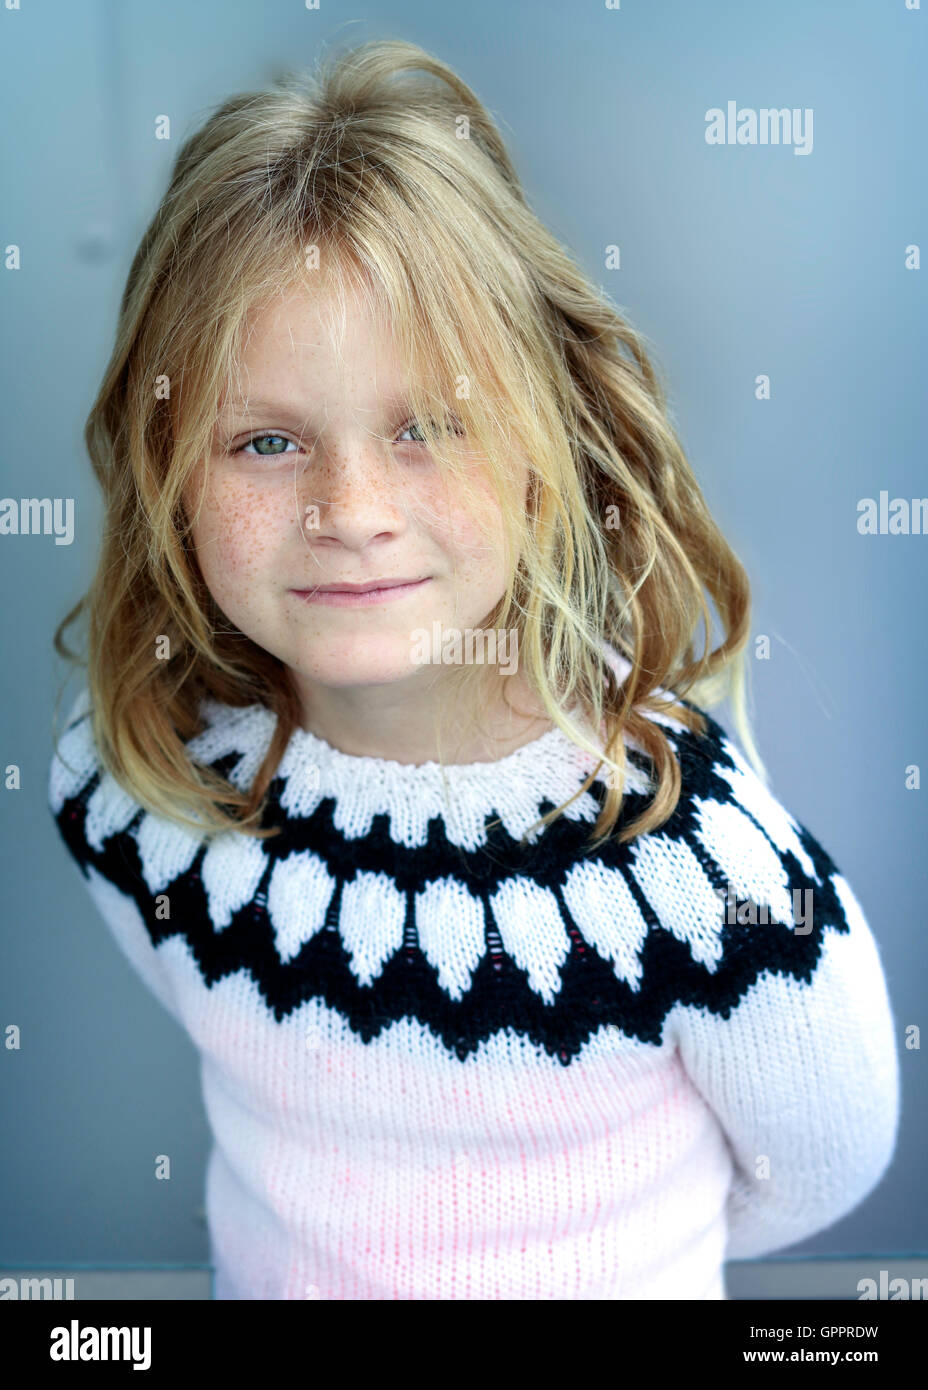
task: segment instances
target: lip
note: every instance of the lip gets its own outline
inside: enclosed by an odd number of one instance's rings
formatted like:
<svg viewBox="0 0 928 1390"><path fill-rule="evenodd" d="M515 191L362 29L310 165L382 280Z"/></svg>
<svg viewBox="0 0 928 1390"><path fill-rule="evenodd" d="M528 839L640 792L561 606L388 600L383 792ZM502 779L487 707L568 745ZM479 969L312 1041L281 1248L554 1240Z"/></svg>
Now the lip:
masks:
<svg viewBox="0 0 928 1390"><path fill-rule="evenodd" d="M410 586L422 580L402 579L388 579L372 581L356 584L347 582L328 585L318 586L318 592L341 592L358 593L403 586Z"/></svg>
<svg viewBox="0 0 928 1390"><path fill-rule="evenodd" d="M317 588L305 590L289 590L304 602L339 607L359 607L386 603L400 598L419 590L429 581L428 577L418 580L397 580L373 581L364 585L321 586Z"/></svg>

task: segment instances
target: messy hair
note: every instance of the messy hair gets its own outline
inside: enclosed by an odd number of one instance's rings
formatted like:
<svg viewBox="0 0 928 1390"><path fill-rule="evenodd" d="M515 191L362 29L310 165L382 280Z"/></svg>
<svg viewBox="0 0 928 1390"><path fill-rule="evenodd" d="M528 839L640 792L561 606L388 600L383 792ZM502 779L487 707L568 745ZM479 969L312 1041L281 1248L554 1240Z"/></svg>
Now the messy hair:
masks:
<svg viewBox="0 0 928 1390"><path fill-rule="evenodd" d="M85 442L104 497L104 535L92 586L55 630L55 651L86 668L96 746L106 769L142 806L210 836L232 828L264 837L277 829L262 824L270 782L301 716L297 694L286 665L235 628L219 609L202 579L190 533L197 512L184 502L199 478L202 496L220 399L234 380L253 315L288 291L318 294L330 313L334 343L348 294L359 295L373 320L391 334L409 371L411 403L434 461L472 497L472 448L496 494L504 524L509 584L484 629L517 634L520 662L551 721L598 760L577 797L607 763L606 794L592 834L597 844L615 832L623 843L666 822L679 802L682 776L662 718L702 736L707 724L699 709L730 695L735 726L754 766L766 781L745 710L745 647L749 637L750 591L746 572L714 521L678 439L645 341L530 210L501 136L484 104L450 67L413 43L377 40L280 75L268 88L227 99L180 148L166 193L134 256L121 303L115 346L85 428ZM264 759L246 788L195 761L184 744L202 729L204 697L238 707L260 703L277 716ZM625 734L648 759L650 796L640 816L617 829L627 776ZM86 658L66 647L62 634L82 613L87 619ZM529 464L528 500L514 491L514 458ZM448 418L461 426L469 451L448 445ZM622 654L631 667L622 681L603 644ZM714 650L708 593L722 628ZM461 682L478 681L485 671L464 665Z"/></svg>

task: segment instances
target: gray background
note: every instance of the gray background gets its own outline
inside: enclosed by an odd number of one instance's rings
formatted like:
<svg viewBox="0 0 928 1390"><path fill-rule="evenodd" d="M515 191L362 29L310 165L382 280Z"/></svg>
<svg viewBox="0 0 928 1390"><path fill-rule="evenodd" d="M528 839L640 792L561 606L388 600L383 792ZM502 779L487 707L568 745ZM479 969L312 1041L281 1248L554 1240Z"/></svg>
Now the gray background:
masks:
<svg viewBox="0 0 928 1390"><path fill-rule="evenodd" d="M656 347L683 442L716 516L752 575L756 633L771 637L772 659L752 662L755 728L776 797L820 839L852 883L880 944L900 1039L904 1113L897 1155L882 1185L850 1216L792 1251L814 1255L927 1251L926 1104L921 1052L902 1047L905 1026L924 1022L926 793L904 789L904 767L925 762L926 536L859 536L856 505L861 497L918 497L925 484L925 273L904 268L904 247L928 241L922 136L926 126L925 11L894 3L630 3L609 11L602 3L324 4L320 11L273 1L23 0L20 12L0 9L5 95L2 244L22 247L22 270L3 272L4 496L74 496L77 534L69 547L48 536L0 537L3 594L3 763L22 767L22 790L0 793L4 860L0 1024L21 1026L22 1051L0 1050L4 1142L0 1149L0 1264L206 1263L209 1249L201 1208L208 1138L195 1049L131 971L90 902L46 807L52 701L63 670L50 649L53 626L91 579L101 514L81 431L108 354L125 273L183 138L225 96L269 81L282 65L312 60L323 38L340 46L375 37L407 37L449 60L499 119L533 206ZM704 112L732 99L740 106L814 108L814 148L707 146ZM154 1181L153 1155L172 1155L172 1181ZM154 139L155 117L171 115L173 140ZM772 400L755 400L756 374L771 375ZM621 246L621 271L605 269L604 248Z"/></svg>

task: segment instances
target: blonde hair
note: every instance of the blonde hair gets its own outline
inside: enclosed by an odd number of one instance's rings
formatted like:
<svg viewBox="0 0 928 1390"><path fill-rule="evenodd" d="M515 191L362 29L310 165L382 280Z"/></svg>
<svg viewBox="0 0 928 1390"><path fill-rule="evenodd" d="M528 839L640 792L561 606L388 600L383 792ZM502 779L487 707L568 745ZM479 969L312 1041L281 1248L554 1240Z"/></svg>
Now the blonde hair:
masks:
<svg viewBox="0 0 928 1390"><path fill-rule="evenodd" d="M613 772L593 833L597 844L614 832L625 791L624 730L652 760L654 797L618 837L625 842L666 822L681 796L680 768L664 731L645 711L665 713L699 735L707 723L693 703L713 704L730 692L735 725L750 759L765 780L745 711L745 645L749 637L750 593L746 572L713 520L675 432L644 341L531 212L497 128L475 93L443 62L406 41L375 41L227 101L180 149L165 196L133 259L121 305L115 346L85 428L85 441L106 504L102 550L92 587L55 630L56 652L86 667L95 741L105 768L144 807L211 836L231 827L261 836L266 792L301 714L286 666L229 624L210 596L195 560L184 496L209 456L220 396L234 376L252 315L287 289L329 290L334 324L351 288L394 339L411 374L410 400L437 465L469 488L468 464L447 443L439 422L451 412L480 453L502 509L509 566L509 586L486 626L518 634L520 660L551 721L602 761L575 795L587 788L604 760ZM260 702L278 716L263 764L246 790L196 762L183 745L202 728L203 696L238 707ZM63 631L84 612L88 621L86 661L64 646ZM530 462L529 505L512 493L514 449ZM600 748L565 711L580 707L605 737ZM629 661L631 670L621 683L604 653L604 640ZM714 603L724 634L714 651L705 589ZM171 660L159 660L156 638L171 641ZM693 642L702 620L705 648L697 657Z"/></svg>

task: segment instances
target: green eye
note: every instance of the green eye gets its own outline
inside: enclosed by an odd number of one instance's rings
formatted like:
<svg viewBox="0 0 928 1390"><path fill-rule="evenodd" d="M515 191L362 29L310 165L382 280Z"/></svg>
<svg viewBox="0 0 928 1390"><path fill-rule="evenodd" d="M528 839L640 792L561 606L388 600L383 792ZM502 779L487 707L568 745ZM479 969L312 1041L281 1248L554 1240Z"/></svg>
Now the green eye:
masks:
<svg viewBox="0 0 928 1390"><path fill-rule="evenodd" d="M261 441L274 441L282 445L293 444L292 440L282 435L271 433L266 433L253 436L237 449L236 453L244 452L250 446ZM262 457L277 457L284 453L286 449L280 448L264 452L258 451L257 456Z"/></svg>

